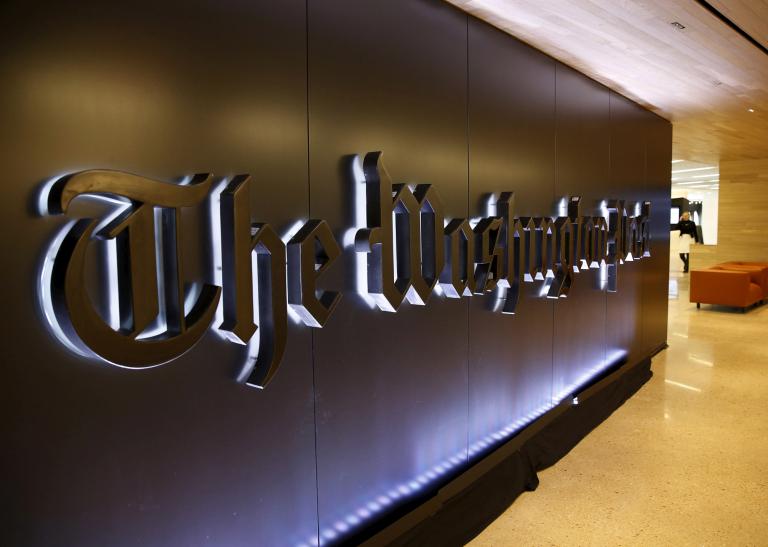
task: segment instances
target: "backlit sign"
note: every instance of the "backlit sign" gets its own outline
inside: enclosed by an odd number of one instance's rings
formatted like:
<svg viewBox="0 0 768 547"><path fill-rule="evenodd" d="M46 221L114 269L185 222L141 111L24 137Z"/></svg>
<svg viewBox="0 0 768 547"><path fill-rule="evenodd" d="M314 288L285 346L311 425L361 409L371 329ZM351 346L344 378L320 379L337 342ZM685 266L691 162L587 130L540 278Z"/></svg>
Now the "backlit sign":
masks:
<svg viewBox="0 0 768 547"><path fill-rule="evenodd" d="M337 262L343 250L327 221L313 218L299 224L284 241L270 224L253 222L250 209L251 177L242 174L214 185L214 175L200 174L178 185L117 171L87 170L52 180L41 199L47 214L67 214L74 199L84 195L112 201L115 212L104 218L81 218L69 223L51 244L41 272L40 295L46 317L57 338L73 351L130 369L148 368L172 361L191 349L211 326L232 342L250 347L240 380L262 389L274 377L284 354L289 314L311 328L323 328L343 295L320 288L322 274ZM450 299L496 293L498 313L515 314L523 282L540 282L542 296L565 299L578 272L601 267L609 292L617 289L617 267L627 261L649 256L649 201L628 209L622 200L606 201L606 216L581 216L579 197L570 197L559 217L514 217L514 192L505 192L490 201L492 213L476 219L447 218L436 186L393 184L378 152L371 152L356 164L362 176L354 190L361 196L356 214L361 224L352 231L349 243L358 257L358 293L382 311L396 312L406 299L411 305L426 305L436 293ZM193 293L187 287L180 237L184 230L181 209L208 205L212 208L208 229L217 250L214 278ZM108 261L103 273L110 287L109 322L95 307L86 288L86 256L91 245L105 245Z"/></svg>

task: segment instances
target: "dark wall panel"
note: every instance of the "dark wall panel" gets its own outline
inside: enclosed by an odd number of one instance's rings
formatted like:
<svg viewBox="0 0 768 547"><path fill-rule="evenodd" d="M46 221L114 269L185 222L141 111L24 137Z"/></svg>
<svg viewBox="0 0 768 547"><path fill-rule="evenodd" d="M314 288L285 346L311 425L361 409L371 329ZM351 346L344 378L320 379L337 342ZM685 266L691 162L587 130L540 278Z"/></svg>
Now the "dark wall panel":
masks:
<svg viewBox="0 0 768 547"><path fill-rule="evenodd" d="M485 24L470 17L469 32L469 144L470 209L473 216L485 216L489 195L496 201L503 191L515 192L515 214L534 216L552 213L555 158L555 61ZM552 366L552 318L553 302L539 296L541 282L523 284L524 291L515 316L502 314L499 309L505 290L499 289L487 296L471 298L469 324L469 414L470 426L469 443L474 451L481 450L485 441L527 415L545 408L551 402Z"/></svg>
<svg viewBox="0 0 768 547"><path fill-rule="evenodd" d="M619 179L611 186L609 175L610 136L609 91L603 86L567 67L558 64L556 84L557 139L556 144L556 177L555 194L558 204L559 214L564 215L568 199L573 196L581 196L581 216L603 216L604 200L621 196L625 190L624 181ZM601 269L583 269L573 278L573 284L567 298L555 302L554 329L554 360L553 395L556 400L566 397L606 365L606 290L601 282Z"/></svg>
<svg viewBox="0 0 768 547"><path fill-rule="evenodd" d="M655 350L666 343L667 337L669 262L669 229L665 225L670 210L671 152L672 126L665 120L649 112L645 112L646 158L646 198L652 202L651 217L651 257L647 259L646 279L643 285L643 351L647 353Z"/></svg>
<svg viewBox="0 0 768 547"><path fill-rule="evenodd" d="M394 183L431 183L439 190L448 218L467 216L466 75L466 16L441 2L335 0L311 3L309 14L311 216L327 219L341 241L354 223L353 181L348 170L349 155L381 150ZM408 497L421 487L416 478L449 461L466 458L467 424L467 299L449 300L433 294L426 307L404 303L396 314L370 308L356 293L354 249L346 247L344 265L327 274L326 287L345 292L343 300L326 326L314 333L315 365L317 386L318 476L321 531L325 540L356 524L372 511L367 504L385 508L377 499L386 495L385 504Z"/></svg>
<svg viewBox="0 0 768 547"><path fill-rule="evenodd" d="M669 123L539 52L438 0L317 0L303 1L100 2L86 0L70 3L3 2L0 13L0 154L3 167L0 233L4 258L3 366L0 375L2 480L0 545L308 545L342 539L401 504L439 486L444 479L499 441L499 433L526 422L622 351L634 362L663 343L666 336L666 291L671 130ZM299 220L326 219L345 250L320 281L321 289L342 291L342 300L322 330L288 322L287 350L277 375L264 391L249 388L235 380L248 352L209 331L193 350L170 363L146 370L126 370L71 354L49 333L37 296L44 249L68 219L35 212L39 188L53 176L90 168L117 169L168 182L199 172L252 175L251 214L255 222L269 222L283 237ZM599 269L577 273L568 299L543 299L541 281L526 284L515 316L503 315L496 309L501 292L452 300L434 291L425 307L404 302L396 314L372 308L359 290L357 256L350 242L361 225L357 195L363 184L352 168L354 155L380 150L394 183L433 184L442 199L446 219L486 217L488 196L515 191L515 216L558 216L564 196L581 195L583 215L603 214L602 199L652 200L652 257L621 266L617 293L603 291ZM181 241L188 282L213 282L205 204L185 212ZM93 261L87 291L96 295L103 276Z"/></svg>
<svg viewBox="0 0 768 547"><path fill-rule="evenodd" d="M136 372L82 359L68 352L47 332L37 304L36 287L40 254L66 219L62 217L38 217L31 209L39 183L58 174L88 168L118 169L169 182L198 171L226 175L249 171L259 191L252 203L253 216L282 230L291 220L308 215L307 177L305 1L271 3L209 2L192 6L150 2L2 3L0 147L4 172L0 237L4 256L16 265L4 271L2 387L0 401L3 429L3 521L1 545L258 545L295 544L316 534L315 465L310 331L292 327L280 374L263 393L235 383L236 368L245 358L244 348L222 341L210 331L193 351L169 365ZM185 249L200 250L203 235L190 223L183 235ZM195 264L189 263L189 281L196 281Z"/></svg>
<svg viewBox="0 0 768 547"><path fill-rule="evenodd" d="M624 97L611 91L610 97L610 170L612 195L624 200L630 214L635 214L631 207L645 199L645 177L644 110ZM626 352L627 357L631 363L639 358L642 344L642 307L643 288L648 262L642 260L623 263L619 268L618 275L617 292L608 293L607 318L607 352Z"/></svg>

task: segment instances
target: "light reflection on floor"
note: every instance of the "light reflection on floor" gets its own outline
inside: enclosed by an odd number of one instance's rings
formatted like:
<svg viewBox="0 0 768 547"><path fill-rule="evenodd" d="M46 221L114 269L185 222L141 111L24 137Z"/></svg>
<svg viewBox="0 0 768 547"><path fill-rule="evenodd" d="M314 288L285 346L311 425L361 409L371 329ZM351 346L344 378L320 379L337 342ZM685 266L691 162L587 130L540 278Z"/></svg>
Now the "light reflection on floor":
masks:
<svg viewBox="0 0 768 547"><path fill-rule="evenodd" d="M679 297L679 286L677 278L670 278L669 282L668 293L669 299L675 299Z"/></svg>

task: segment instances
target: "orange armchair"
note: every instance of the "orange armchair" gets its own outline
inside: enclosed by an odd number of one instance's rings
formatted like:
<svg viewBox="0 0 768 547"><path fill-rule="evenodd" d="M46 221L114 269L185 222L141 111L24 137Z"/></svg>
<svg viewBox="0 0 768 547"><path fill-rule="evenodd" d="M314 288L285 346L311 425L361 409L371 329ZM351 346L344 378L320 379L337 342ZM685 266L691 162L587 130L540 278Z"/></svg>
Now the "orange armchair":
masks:
<svg viewBox="0 0 768 547"><path fill-rule="evenodd" d="M747 307L762 301L765 296L762 287L758 284L753 282L755 276L761 276L762 272L731 270L716 267L708 270L695 270L691 272L690 283L690 301L696 303L698 308L703 303L737 307L745 311Z"/></svg>

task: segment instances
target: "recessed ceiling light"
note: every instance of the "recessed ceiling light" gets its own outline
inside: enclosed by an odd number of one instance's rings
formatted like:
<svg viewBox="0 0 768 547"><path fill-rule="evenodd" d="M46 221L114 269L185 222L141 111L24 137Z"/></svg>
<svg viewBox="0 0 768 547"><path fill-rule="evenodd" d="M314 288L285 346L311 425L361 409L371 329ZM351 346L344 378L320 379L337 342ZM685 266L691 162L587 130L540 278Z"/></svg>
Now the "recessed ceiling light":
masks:
<svg viewBox="0 0 768 547"><path fill-rule="evenodd" d="M680 23L676 21L670 23L671 25L672 26L679 30L682 30L686 28L685 26Z"/></svg>
<svg viewBox="0 0 768 547"><path fill-rule="evenodd" d="M747 108L748 112L753 113L756 111L752 108L748 108L748 110Z"/></svg>

